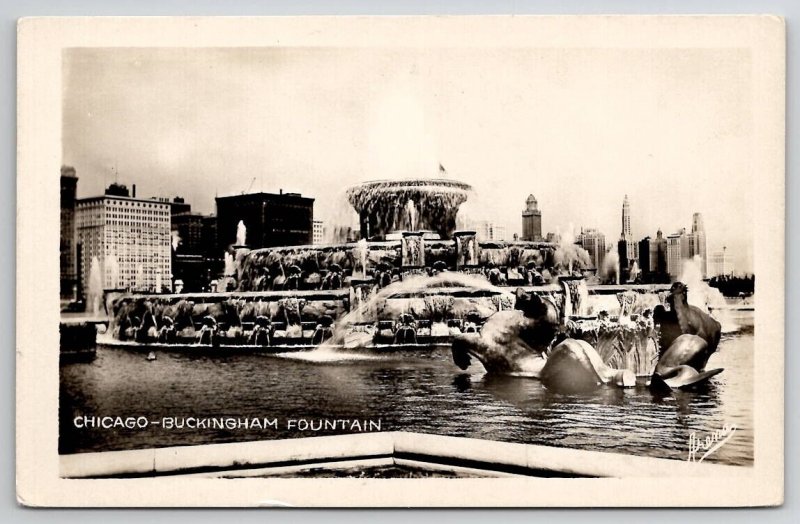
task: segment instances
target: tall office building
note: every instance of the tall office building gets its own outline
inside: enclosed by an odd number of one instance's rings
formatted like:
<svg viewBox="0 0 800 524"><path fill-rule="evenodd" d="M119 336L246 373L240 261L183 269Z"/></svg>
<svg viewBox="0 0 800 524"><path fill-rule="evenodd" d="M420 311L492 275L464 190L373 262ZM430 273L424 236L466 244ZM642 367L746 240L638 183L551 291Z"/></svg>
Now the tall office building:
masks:
<svg viewBox="0 0 800 524"><path fill-rule="evenodd" d="M104 289L124 289L144 291L156 291L159 284L162 288L171 286L171 230L170 221L171 207L169 201L131 197L125 185L112 184L104 195L76 200L77 239L81 246L80 275L82 281L87 284L94 263L98 265Z"/></svg>
<svg viewBox="0 0 800 524"><path fill-rule="evenodd" d="M60 296L66 298L77 298L76 294L80 292L78 288L76 232L75 221L76 191L78 179L74 167L62 166L60 181L61 188L60 201Z"/></svg>
<svg viewBox="0 0 800 524"><path fill-rule="evenodd" d="M734 274L734 267L732 257L727 252L726 246L721 251L717 251L712 254L710 260L710 277L721 276L729 276Z"/></svg>
<svg viewBox="0 0 800 524"><path fill-rule="evenodd" d="M639 242L639 267L642 273L643 280L647 282L659 282L665 279L667 272L667 241L663 237L662 231L659 230L655 239L648 236L643 239Z"/></svg>
<svg viewBox="0 0 800 524"><path fill-rule="evenodd" d="M505 226L500 225L492 221L486 220L473 221L470 229L476 230L476 236L478 241L499 241L506 240L506 230Z"/></svg>
<svg viewBox="0 0 800 524"><path fill-rule="evenodd" d="M684 260L690 258L690 250L689 239L685 227L678 232L667 237L667 271L670 277L674 279L680 277Z"/></svg>
<svg viewBox="0 0 800 524"><path fill-rule="evenodd" d="M694 213L693 216L691 232L689 236L689 256L692 258L699 257L703 279L708 277L708 268L707 247L706 236L703 218L701 213Z"/></svg>
<svg viewBox="0 0 800 524"><path fill-rule="evenodd" d="M599 270L602 266L603 261L606 253L606 242L604 234L593 228L582 228L580 233L576 239L576 243L588 252L594 268Z"/></svg>
<svg viewBox="0 0 800 524"><path fill-rule="evenodd" d="M526 200L526 206L522 213L522 240L531 241L539 241L543 240L542 233L541 216L541 212L538 208L538 202L531 193Z"/></svg>
<svg viewBox="0 0 800 524"><path fill-rule="evenodd" d="M620 264L621 269L627 269L634 261L638 259L638 245L634 240L632 234L630 204L627 193L624 197L622 209L622 229L618 245Z"/></svg>
<svg viewBox="0 0 800 524"><path fill-rule="evenodd" d="M248 247L255 249L267 247L308 245L313 243L313 198L302 197L299 193L285 193L281 190L280 194L262 193L255 193L216 198L217 215L217 245L219 253L224 253L236 240L238 224L241 220L246 226Z"/></svg>
<svg viewBox="0 0 800 524"><path fill-rule="evenodd" d="M312 240L313 244L318 245L324 243L324 224L322 220L315 219L313 222L313 238Z"/></svg>

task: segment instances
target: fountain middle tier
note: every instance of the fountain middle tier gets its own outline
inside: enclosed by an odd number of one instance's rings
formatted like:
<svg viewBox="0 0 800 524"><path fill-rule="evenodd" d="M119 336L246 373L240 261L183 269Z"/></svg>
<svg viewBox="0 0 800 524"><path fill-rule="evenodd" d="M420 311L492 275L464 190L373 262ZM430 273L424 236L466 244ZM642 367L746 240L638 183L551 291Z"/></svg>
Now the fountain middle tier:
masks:
<svg viewBox="0 0 800 524"><path fill-rule="evenodd" d="M553 268L556 247L553 243L520 241L478 242L473 231L456 232L455 239L430 239L415 233L405 234L400 240L370 241L363 240L356 243L265 248L253 250L242 256L237 273L240 277L236 287L240 291L299 290L322 290L349 287L353 278L371 281L383 287L412 273L431 275L443 270L453 270L480 275L498 285L528 285L543 284L556 278Z"/></svg>

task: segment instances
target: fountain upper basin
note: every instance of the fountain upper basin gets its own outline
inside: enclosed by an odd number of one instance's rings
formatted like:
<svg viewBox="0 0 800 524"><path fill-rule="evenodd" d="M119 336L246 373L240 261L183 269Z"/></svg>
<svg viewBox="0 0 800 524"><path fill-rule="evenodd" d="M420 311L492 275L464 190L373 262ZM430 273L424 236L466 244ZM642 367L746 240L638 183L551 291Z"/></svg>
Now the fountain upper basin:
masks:
<svg viewBox="0 0 800 524"><path fill-rule="evenodd" d="M471 186L465 183L448 179L420 179L367 181L351 187L347 191L347 199L360 215L361 235L365 238L385 238L388 233L403 230L433 230L443 238L450 238L456 226L456 216L460 205L467 199Z"/></svg>

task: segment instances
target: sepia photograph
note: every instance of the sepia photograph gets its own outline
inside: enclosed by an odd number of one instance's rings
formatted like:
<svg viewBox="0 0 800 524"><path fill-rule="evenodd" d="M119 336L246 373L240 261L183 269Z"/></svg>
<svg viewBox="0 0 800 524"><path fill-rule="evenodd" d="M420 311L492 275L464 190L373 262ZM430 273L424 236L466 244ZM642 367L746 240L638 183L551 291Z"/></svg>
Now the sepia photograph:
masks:
<svg viewBox="0 0 800 524"><path fill-rule="evenodd" d="M57 368L57 411L45 413L55 430L57 479L149 482L191 483L304 479L326 482L412 480L420 490L489 478L547 483L593 479L726 483L753 481L782 451L782 417L762 432L756 420L783 407L783 169L762 159L782 158L783 24L768 17L700 17L671 26L660 16L635 20L615 18L412 17L408 18L290 19L296 40L174 43L156 38L157 28L138 22L152 39L110 38L113 20L86 43L64 39L47 79L56 85L57 135L41 186L55 192L55 169L60 175L58 349L46 356ZM454 493L414 505L541 505L511 491L506 499L459 500ZM228 32L253 32L252 20L162 20L194 34L220 22ZM301 505L394 505L395 499L329 498L307 488ZM693 505L716 504L699 494L672 495ZM618 505L653 505L659 501L632 494ZM280 25L263 19L266 39ZM55 307L55 289L38 299ZM779 368L765 378L763 358ZM18 235L37 235L35 222ZM737 42L736 26L750 31ZM42 331L51 326L27 316ZM764 392L764 380L781 389Z"/></svg>

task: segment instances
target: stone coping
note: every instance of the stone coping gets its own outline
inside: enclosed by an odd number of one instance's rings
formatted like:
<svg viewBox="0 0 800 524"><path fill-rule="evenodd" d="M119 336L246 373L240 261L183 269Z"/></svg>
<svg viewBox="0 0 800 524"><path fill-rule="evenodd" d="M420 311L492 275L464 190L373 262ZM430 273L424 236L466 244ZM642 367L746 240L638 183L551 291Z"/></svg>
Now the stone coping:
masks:
<svg viewBox="0 0 800 524"><path fill-rule="evenodd" d="M482 472L487 477L507 476L550 477L728 477L749 475L752 468L611 453L410 432L381 432L287 439L72 454L60 456L60 477L65 478L93 478L177 476L198 476L225 477L266 476L316 468L337 469L354 464L412 464L447 471L467 470L473 473Z"/></svg>

